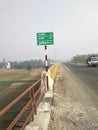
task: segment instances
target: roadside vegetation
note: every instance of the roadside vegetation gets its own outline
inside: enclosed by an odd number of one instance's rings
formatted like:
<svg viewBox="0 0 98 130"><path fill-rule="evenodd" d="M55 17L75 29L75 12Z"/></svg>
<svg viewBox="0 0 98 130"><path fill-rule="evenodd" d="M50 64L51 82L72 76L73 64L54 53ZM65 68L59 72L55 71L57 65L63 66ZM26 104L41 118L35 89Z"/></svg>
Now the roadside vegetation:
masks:
<svg viewBox="0 0 98 130"><path fill-rule="evenodd" d="M0 60L0 68L7 68L8 62L10 65L10 67L8 68L15 69L26 69L30 71L33 67L33 69L36 68L44 68L45 64L41 59L37 59L33 60L32 58L32 60L22 61L6 61L4 58L1 62ZM54 63L54 60L50 59L48 59L48 66L49 66Z"/></svg>
<svg viewBox="0 0 98 130"><path fill-rule="evenodd" d="M44 64L42 60L38 59L40 60L35 60L21 61L9 61L10 65L12 69L26 69L31 70L32 68L36 68L43 67ZM0 68L6 68L8 61L7 62L4 58L0 63Z"/></svg>
<svg viewBox="0 0 98 130"><path fill-rule="evenodd" d="M32 84L38 80L41 76L41 73L43 69L41 68L36 68L38 69L33 69L30 71L29 71L26 69L0 69L0 104L3 104L1 105L0 105L0 109L1 109L7 105L5 104L7 104L11 101L21 93ZM5 101L7 102L4 102Z"/></svg>
<svg viewBox="0 0 98 130"><path fill-rule="evenodd" d="M79 55L73 56L71 61L75 63L86 63L87 58L92 55L98 55L98 54L82 54L84 55Z"/></svg>
<svg viewBox="0 0 98 130"><path fill-rule="evenodd" d="M32 83L32 81L34 81L38 79L38 77L39 79L41 75L41 71L44 69L40 68L36 68L38 69L31 69L31 71L27 71L27 69L0 69L0 90L4 89L2 88L4 87L8 87L12 85L18 83L16 84L22 83L27 84L28 83Z"/></svg>
<svg viewBox="0 0 98 130"><path fill-rule="evenodd" d="M41 71L42 73L43 68L36 68L32 69L29 71L26 69L9 69L3 68L1 69L0 70L0 110L1 110L5 107L19 95L32 84L38 80L41 76ZM26 95L22 100L15 105L15 107L14 107L8 112L0 119L0 130L5 130L5 127L6 129L9 123L10 123L20 110L24 104L26 104L27 99L28 101L29 95Z"/></svg>

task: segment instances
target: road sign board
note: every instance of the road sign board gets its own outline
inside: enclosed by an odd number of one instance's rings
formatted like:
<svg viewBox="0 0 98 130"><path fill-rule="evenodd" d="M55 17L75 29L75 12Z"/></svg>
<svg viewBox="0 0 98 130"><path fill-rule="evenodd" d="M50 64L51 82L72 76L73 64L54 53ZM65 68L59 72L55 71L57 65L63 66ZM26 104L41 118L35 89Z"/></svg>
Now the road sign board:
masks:
<svg viewBox="0 0 98 130"><path fill-rule="evenodd" d="M53 32L40 32L42 33L37 33L37 45L53 45L54 43L54 41Z"/></svg>

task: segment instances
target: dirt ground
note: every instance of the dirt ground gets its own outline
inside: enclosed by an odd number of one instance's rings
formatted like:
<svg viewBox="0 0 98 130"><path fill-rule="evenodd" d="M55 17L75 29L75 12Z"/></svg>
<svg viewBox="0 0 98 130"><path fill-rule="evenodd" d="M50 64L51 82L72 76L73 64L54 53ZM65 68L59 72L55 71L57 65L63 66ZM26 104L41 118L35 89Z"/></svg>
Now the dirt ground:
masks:
<svg viewBox="0 0 98 130"><path fill-rule="evenodd" d="M16 83L13 83L9 86L0 86L0 110L1 110L6 106L20 94L32 84L30 83L34 84L32 83L36 81L41 77L41 73L43 69L41 68L37 69L33 69L32 71L22 70L23 69L17 70L12 69L10 70L2 69L0 72L0 81L11 81L9 80L14 81L15 79ZM27 82L27 83L25 82L30 80L32 80L32 82ZM23 82L17 81L20 80L22 81L23 79Z"/></svg>
<svg viewBox="0 0 98 130"><path fill-rule="evenodd" d="M94 99L92 99L92 98L89 91L83 82L82 82L74 75L72 73L67 67L60 66L60 68L58 74L56 78L56 81L54 85L54 95L53 104L51 110L51 116L48 130L98 130L98 112L96 106L94 106Z"/></svg>

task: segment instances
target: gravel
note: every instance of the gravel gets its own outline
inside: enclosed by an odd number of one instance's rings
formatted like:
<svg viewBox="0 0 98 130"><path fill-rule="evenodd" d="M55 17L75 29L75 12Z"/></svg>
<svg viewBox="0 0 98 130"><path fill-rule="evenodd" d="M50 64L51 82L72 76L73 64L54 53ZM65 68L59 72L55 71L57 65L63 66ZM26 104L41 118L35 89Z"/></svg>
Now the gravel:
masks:
<svg viewBox="0 0 98 130"><path fill-rule="evenodd" d="M89 92L85 89L86 87L83 83L79 81L77 77L75 77L72 73L67 67L63 67L63 65L61 65L57 76L56 79L56 81L54 85L54 91L53 104L51 108L51 116L49 125L48 130L98 130L98 112L95 106L94 106L92 98Z"/></svg>

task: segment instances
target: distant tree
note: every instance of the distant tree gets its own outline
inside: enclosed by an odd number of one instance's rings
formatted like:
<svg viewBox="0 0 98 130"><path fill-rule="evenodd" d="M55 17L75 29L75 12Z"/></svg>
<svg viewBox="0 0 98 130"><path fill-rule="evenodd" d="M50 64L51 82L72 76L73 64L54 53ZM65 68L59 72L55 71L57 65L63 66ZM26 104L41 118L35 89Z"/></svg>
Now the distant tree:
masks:
<svg viewBox="0 0 98 130"><path fill-rule="evenodd" d="M31 71L32 67L32 65L30 63L27 67L27 70L30 71Z"/></svg>
<svg viewBox="0 0 98 130"><path fill-rule="evenodd" d="M84 55L79 55L73 56L72 61L72 62L77 63L86 63L86 61L89 56L89 54L82 54Z"/></svg>
<svg viewBox="0 0 98 130"><path fill-rule="evenodd" d="M43 68L44 64L42 60L40 59L36 60L35 58L35 60L23 61L19 61L21 62L16 61L12 62L10 60L11 68L18 69L24 69L31 68L31 66L34 68ZM0 62L0 68L1 68L5 67L3 66L6 65L6 62L4 58L2 62Z"/></svg>

